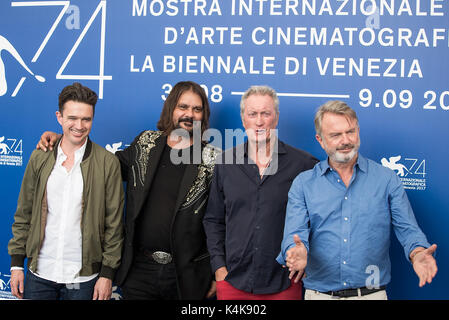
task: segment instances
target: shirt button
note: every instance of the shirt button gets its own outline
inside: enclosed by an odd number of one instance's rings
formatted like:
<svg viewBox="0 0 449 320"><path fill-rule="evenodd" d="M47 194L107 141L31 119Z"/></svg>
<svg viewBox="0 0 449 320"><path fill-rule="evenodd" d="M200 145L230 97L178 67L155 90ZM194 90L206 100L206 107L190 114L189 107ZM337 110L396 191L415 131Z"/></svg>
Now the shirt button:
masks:
<svg viewBox="0 0 449 320"><path fill-rule="evenodd" d="M344 220L347 221L348 221L348 217L344 217Z"/></svg>
<svg viewBox="0 0 449 320"><path fill-rule="evenodd" d="M343 261L343 264L346 264L346 261Z"/></svg>
<svg viewBox="0 0 449 320"><path fill-rule="evenodd" d="M340 182L339 178L337 181L338 182Z"/></svg>
<svg viewBox="0 0 449 320"><path fill-rule="evenodd" d="M347 242L347 239L344 239L344 242Z"/></svg>
<svg viewBox="0 0 449 320"><path fill-rule="evenodd" d="M346 195L344 199L347 200L348 198Z"/></svg>
<svg viewBox="0 0 449 320"><path fill-rule="evenodd" d="M347 283L345 282L342 284L345 286L347 286Z"/></svg>

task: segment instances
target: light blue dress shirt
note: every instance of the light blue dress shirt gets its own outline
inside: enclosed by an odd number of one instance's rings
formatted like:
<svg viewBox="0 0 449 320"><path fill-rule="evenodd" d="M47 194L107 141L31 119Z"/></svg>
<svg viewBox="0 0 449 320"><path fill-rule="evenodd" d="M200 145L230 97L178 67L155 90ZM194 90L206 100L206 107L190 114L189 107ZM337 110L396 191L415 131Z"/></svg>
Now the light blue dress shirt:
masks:
<svg viewBox="0 0 449 320"><path fill-rule="evenodd" d="M303 282L305 288L323 292L354 288L387 285L391 278L391 267L389 255L391 225L408 258L411 251L419 246L427 248L431 246L417 224L413 211L401 182L394 171L364 157L359 154L350 183L347 188L337 172L330 167L327 160L322 161L313 168L298 175L293 182L289 192L284 234L280 253L276 260L281 264L285 264L286 251L294 245L293 235L298 234L308 251L308 259Z"/></svg>

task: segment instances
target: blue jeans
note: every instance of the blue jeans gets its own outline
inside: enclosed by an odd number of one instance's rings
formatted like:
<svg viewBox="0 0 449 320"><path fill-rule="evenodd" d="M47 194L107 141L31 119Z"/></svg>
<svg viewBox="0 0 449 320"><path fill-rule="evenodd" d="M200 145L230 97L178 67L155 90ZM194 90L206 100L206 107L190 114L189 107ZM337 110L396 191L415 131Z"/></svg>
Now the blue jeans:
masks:
<svg viewBox="0 0 449 320"><path fill-rule="evenodd" d="M27 270L24 291L24 299L39 300L92 300L94 287L98 277L86 282L69 284L64 284L58 283L41 278L35 275L31 272Z"/></svg>

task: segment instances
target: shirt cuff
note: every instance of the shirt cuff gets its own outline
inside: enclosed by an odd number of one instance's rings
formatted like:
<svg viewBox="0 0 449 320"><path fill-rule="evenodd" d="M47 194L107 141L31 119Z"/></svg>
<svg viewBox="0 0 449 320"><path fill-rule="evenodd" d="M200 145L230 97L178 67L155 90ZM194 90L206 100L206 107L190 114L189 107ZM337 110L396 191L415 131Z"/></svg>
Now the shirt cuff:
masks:
<svg viewBox="0 0 449 320"><path fill-rule="evenodd" d="M282 254L283 253L279 253L279 254L276 259L277 262L281 265L285 265L286 263L286 262Z"/></svg>
<svg viewBox="0 0 449 320"><path fill-rule="evenodd" d="M411 248L406 256L406 259L410 262L408 263L412 263L412 261L410 259L410 254L417 248L421 247L425 249L429 248L431 245L428 243L425 244L423 243L419 244L417 244L411 247ZM435 253L434 251L433 256L435 258L436 251Z"/></svg>
<svg viewBox="0 0 449 320"><path fill-rule="evenodd" d="M16 267L12 267L11 266L10 271L18 270L22 270L23 272L24 268L22 267L14 266Z"/></svg>
<svg viewBox="0 0 449 320"><path fill-rule="evenodd" d="M211 257L211 264L213 273L221 267L226 266L225 256L215 256L215 257Z"/></svg>

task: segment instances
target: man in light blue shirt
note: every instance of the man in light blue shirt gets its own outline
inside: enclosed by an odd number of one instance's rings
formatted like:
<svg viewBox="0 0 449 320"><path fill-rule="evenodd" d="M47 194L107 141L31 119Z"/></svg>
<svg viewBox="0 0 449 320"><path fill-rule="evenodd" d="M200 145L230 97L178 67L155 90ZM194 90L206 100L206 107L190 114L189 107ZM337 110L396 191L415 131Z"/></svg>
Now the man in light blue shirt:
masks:
<svg viewBox="0 0 449 320"><path fill-rule="evenodd" d="M328 159L320 162L312 169L299 174L294 180L289 193L283 241L277 261L290 269L290 277L298 281L306 270L303 282L306 289L305 299L387 299L385 287L391 280L391 268L389 254L391 224L396 235L404 250L406 258L410 261L418 277L420 287L431 282L437 271L436 261L433 256L437 245L430 245L417 223L402 184L395 172L361 156L358 152L360 144L358 120L355 111L341 101L330 101L319 108L315 118L316 138L328 155Z"/></svg>

